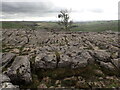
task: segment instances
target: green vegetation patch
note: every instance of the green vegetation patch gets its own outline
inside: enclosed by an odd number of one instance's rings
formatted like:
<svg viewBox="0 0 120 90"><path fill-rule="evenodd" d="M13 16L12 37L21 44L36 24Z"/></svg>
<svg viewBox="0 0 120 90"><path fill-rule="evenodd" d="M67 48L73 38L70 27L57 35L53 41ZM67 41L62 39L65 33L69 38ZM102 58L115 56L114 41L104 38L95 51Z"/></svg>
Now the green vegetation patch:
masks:
<svg viewBox="0 0 120 90"><path fill-rule="evenodd" d="M36 75L37 74L39 78L47 77L47 76L52 78L53 79L57 79L55 80L60 79L62 79L66 77L77 76L82 76L84 78L89 79L95 76L99 77L99 75L94 71L99 69L99 66L97 65L88 65L87 67L83 68L72 69L68 68L60 68L52 69L42 70L44 69L40 70L40 69L36 71ZM102 76L101 74L100 76Z"/></svg>
<svg viewBox="0 0 120 90"><path fill-rule="evenodd" d="M58 22L42 22L38 21L34 22L30 21L5 21L1 22L2 24L2 28L5 29L13 29L11 28L20 29L22 28L27 29L32 29L45 30L52 31L50 30L59 31L63 31L63 27L59 25L58 26ZM110 21L96 21L86 22L88 21L84 22L74 22L71 27L71 31L78 31L93 32L99 32L109 30L114 31L118 31L119 26L118 25L118 20L112 20Z"/></svg>

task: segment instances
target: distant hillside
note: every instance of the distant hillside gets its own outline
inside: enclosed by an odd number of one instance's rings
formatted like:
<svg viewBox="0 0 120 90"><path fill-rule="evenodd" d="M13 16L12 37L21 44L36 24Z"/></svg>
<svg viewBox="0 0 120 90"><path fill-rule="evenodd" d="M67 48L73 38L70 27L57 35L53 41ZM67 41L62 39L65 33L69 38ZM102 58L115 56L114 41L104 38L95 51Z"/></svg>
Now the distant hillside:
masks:
<svg viewBox="0 0 120 90"><path fill-rule="evenodd" d="M74 22L74 23L71 30L74 31L86 31L88 32L91 31L89 32L94 31L99 31L97 32L102 31L110 30L114 31L118 31L118 21L116 20L113 20L109 21L100 21L84 22ZM24 21L10 21L12 22L8 21L3 21L2 24L2 28L5 29L9 29L14 28L19 29L24 28L31 29L29 28L34 29L38 29L42 30L40 29L51 30L62 30L62 26L60 26L56 23L58 22L40 22Z"/></svg>
<svg viewBox="0 0 120 90"><path fill-rule="evenodd" d="M76 27L72 30L79 31L103 31L107 30L118 31L118 21L117 20L115 21L100 21L86 22L78 22L75 24L79 27Z"/></svg>
<svg viewBox="0 0 120 90"><path fill-rule="evenodd" d="M18 29L25 28L31 28L36 24L34 22L30 22L22 21L3 21L2 24L2 28L5 29L9 29L14 28Z"/></svg>

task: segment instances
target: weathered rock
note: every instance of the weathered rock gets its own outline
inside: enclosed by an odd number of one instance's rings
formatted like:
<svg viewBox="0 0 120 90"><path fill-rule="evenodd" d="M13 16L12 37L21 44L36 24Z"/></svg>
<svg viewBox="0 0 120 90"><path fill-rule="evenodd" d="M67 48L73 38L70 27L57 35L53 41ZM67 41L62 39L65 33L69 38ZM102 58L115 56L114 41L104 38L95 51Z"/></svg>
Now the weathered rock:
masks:
<svg viewBox="0 0 120 90"><path fill-rule="evenodd" d="M111 60L111 61L115 66L116 67L119 69L120 69L120 58L116 59Z"/></svg>
<svg viewBox="0 0 120 90"><path fill-rule="evenodd" d="M55 68L56 66L56 61L55 56L56 55L52 54L47 55L43 53L44 54L38 54L40 55L36 56L35 61L35 67L38 68L45 68L43 69L50 68Z"/></svg>
<svg viewBox="0 0 120 90"><path fill-rule="evenodd" d="M67 67L74 68L84 67L88 65L89 64L93 63L94 61L94 60L88 52L84 50L80 51L79 51L76 56L72 57L71 56L67 54L68 55L64 54L60 54L60 61L58 63L58 68L63 68ZM56 53L52 53L46 54L47 53L43 53L39 54L37 57L36 55L35 62L35 67L38 68L45 68L43 69L50 68L56 68L56 64L57 62L56 57L58 57L54 54Z"/></svg>
<svg viewBox="0 0 120 90"><path fill-rule="evenodd" d="M56 66L57 60L56 60L58 56L54 53L56 52L49 53L47 52L45 53L40 53L40 54L36 56L35 61L35 67L38 68L56 68ZM58 67L65 67L70 66L71 62L70 60L72 59L68 56L64 54L65 55L60 54L60 60L58 64Z"/></svg>
<svg viewBox="0 0 120 90"><path fill-rule="evenodd" d="M2 67L4 67L12 62L15 57L15 54L11 53L4 53L2 56L2 58L0 62L1 65L2 63Z"/></svg>
<svg viewBox="0 0 120 90"><path fill-rule="evenodd" d="M116 69L115 68L112 64L112 63L109 62L107 63L101 61L100 63L100 67L101 65L102 67L112 71Z"/></svg>
<svg viewBox="0 0 120 90"><path fill-rule="evenodd" d="M110 54L107 52L103 50L99 50L97 51L89 51L92 56L93 56L96 61L98 61L109 62L110 60Z"/></svg>
<svg viewBox="0 0 120 90"><path fill-rule="evenodd" d="M119 52L119 48L112 45L109 45L109 50L108 48L109 52L116 53L114 52Z"/></svg>
<svg viewBox="0 0 120 90"><path fill-rule="evenodd" d="M4 82L6 83L2 83L1 88L6 89L6 88L9 89L7 88L11 89L9 88L13 89L14 88L18 88L18 87L9 82Z"/></svg>
<svg viewBox="0 0 120 90"><path fill-rule="evenodd" d="M5 82L10 82L10 78L3 74L0 74L0 83Z"/></svg>
<svg viewBox="0 0 120 90"><path fill-rule="evenodd" d="M2 58L2 53L0 51L0 72L2 72L2 60L1 62Z"/></svg>
<svg viewBox="0 0 120 90"><path fill-rule="evenodd" d="M89 64L93 63L94 61L94 60L91 56L87 51L83 51L83 50L77 53L79 54L77 56L73 57L73 62L72 60L73 65L72 63L72 68L85 67Z"/></svg>
<svg viewBox="0 0 120 90"><path fill-rule="evenodd" d="M58 65L59 68L63 68L68 67L66 68L71 68L72 63L72 59L68 56L64 54L65 55L61 55L60 62L59 61Z"/></svg>
<svg viewBox="0 0 120 90"><path fill-rule="evenodd" d="M88 88L89 86L84 82L86 81L78 81L75 86L77 88Z"/></svg>
<svg viewBox="0 0 120 90"><path fill-rule="evenodd" d="M109 70L113 70L116 68L120 69L119 60L119 49L120 47L118 43L118 39L117 33L101 32L65 32L67 31L59 32L41 32L41 30L36 31L28 30L26 31L22 29L20 30L14 29L9 30L5 29L7 30L3 30L3 41L2 39L3 45L3 50L6 49L5 52L12 52L16 54L16 55L20 53L20 51L16 49L20 47L21 47L23 52L21 53L25 55L27 54L31 60L31 69L33 70L37 68L39 72L39 69L44 69L57 68L55 67L62 68L76 68L85 67L90 64L94 64L94 61L96 65L95 67L91 65L90 65L93 69L94 74L99 77L99 76L103 78L99 80L101 80L105 79L101 76L104 75L105 71L108 70L109 74ZM11 54L7 55L3 56L4 61L0 63L6 66L9 65L11 67L7 66L8 70L6 72L7 75L11 78L12 82L22 83L23 82L27 83L31 81L30 69L29 60L24 55L21 60L19 55L16 60L12 60L14 59ZM85 84L87 83L82 79L84 78L78 78L78 80L75 80L74 84L76 85L77 88L88 87L89 83ZM47 76L41 81L41 85L39 87L43 88L47 87L49 82L53 79L46 78ZM91 86L93 85L102 87L104 85L98 82L93 82L89 85ZM60 59L57 66L57 55L55 54L55 50L59 52L58 58L60 55ZM58 88L62 88L62 84L58 81L56 81L56 85L58 85ZM98 64L105 68L98 68ZM99 69L103 69L106 68L103 72ZM15 61L13 62L11 64L11 61ZM75 72L75 74L80 72ZM4 57L8 57L9 58L4 58ZM71 86L74 87L76 87L75 86ZM72 80L71 78L70 81Z"/></svg>
<svg viewBox="0 0 120 90"><path fill-rule="evenodd" d="M6 74L10 77L11 81L15 83L22 82L26 84L31 82L32 81L30 68L30 64L29 60L27 56L17 56L12 64L10 68L8 68L8 70L4 73Z"/></svg>
<svg viewBox="0 0 120 90"><path fill-rule="evenodd" d="M9 81L11 81L10 78L3 74L0 74L0 88L5 88L3 89L8 88L19 88L19 86L15 85L14 85Z"/></svg>

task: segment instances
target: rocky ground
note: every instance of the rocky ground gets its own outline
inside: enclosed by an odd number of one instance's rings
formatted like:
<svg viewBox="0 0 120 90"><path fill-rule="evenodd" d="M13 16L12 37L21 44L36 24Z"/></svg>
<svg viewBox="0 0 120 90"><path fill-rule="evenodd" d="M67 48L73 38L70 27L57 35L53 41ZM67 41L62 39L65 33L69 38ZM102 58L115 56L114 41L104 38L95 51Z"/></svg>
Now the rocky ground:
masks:
<svg viewBox="0 0 120 90"><path fill-rule="evenodd" d="M103 32L49 32L43 31L37 30L39 31L27 30L18 29L10 30L5 29L3 30L2 31L2 40L1 38L2 44L2 58L0 62L2 65L0 68L2 69L2 73L0 75L0 86L3 88L119 88L120 86L120 59L119 54L120 50L120 46L118 42L118 36L120 33L116 32L109 31Z"/></svg>

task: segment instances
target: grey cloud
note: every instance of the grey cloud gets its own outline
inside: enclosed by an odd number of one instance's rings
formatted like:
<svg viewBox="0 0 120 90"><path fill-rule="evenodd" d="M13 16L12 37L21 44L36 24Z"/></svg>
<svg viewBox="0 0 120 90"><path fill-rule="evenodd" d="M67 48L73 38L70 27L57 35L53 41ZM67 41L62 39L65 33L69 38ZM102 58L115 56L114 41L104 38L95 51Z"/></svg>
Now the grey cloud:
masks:
<svg viewBox="0 0 120 90"><path fill-rule="evenodd" d="M3 18L3 19L8 17L9 15L9 18L22 17L28 16L29 17L34 16L35 17L39 17L37 16L41 17L49 15L47 14L55 13L59 11L59 8L55 7L54 6L51 2L45 2L47 3L43 2L2 2L2 12L4 17Z"/></svg>
<svg viewBox="0 0 120 90"><path fill-rule="evenodd" d="M2 5L2 11L8 13L25 13L38 12L39 11L40 12L49 10L53 7L48 5L51 5L49 4L48 4L40 2L3 2Z"/></svg>

